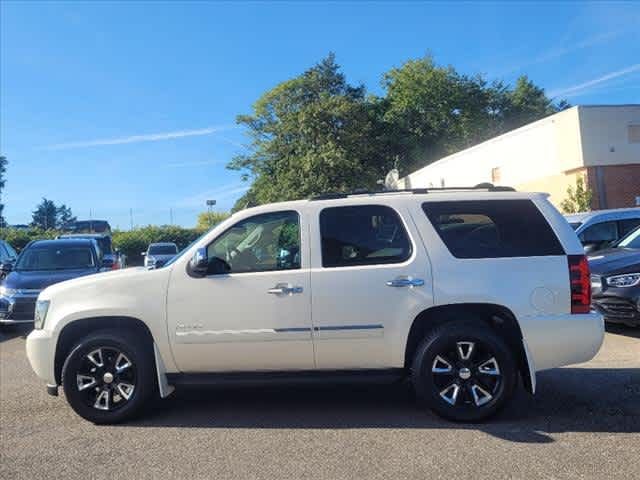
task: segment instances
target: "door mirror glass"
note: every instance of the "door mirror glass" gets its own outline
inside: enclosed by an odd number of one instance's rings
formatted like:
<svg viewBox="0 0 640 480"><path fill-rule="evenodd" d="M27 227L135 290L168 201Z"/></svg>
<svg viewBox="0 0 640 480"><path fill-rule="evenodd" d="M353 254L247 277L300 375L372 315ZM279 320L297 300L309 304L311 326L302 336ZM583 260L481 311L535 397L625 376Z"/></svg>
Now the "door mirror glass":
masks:
<svg viewBox="0 0 640 480"><path fill-rule="evenodd" d="M193 255L188 265L189 272L195 276L207 276L208 264L207 252L205 248L199 248Z"/></svg>

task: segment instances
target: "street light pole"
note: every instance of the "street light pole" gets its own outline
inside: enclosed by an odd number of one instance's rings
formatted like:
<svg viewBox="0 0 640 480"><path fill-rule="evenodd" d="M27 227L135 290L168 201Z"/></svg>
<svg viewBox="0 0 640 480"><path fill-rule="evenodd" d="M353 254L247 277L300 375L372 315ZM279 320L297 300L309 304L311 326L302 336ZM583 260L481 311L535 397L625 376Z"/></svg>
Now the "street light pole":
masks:
<svg viewBox="0 0 640 480"><path fill-rule="evenodd" d="M212 225L212 207L216 204L216 200L212 199L208 199L210 200L206 200L206 204L208 208L208 219L209 227L213 226Z"/></svg>

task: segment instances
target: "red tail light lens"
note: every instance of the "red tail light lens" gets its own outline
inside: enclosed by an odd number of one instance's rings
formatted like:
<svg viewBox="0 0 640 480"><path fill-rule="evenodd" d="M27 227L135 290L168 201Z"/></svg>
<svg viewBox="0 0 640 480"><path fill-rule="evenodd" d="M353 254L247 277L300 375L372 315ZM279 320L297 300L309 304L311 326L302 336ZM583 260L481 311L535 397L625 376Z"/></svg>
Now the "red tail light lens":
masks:
<svg viewBox="0 0 640 480"><path fill-rule="evenodd" d="M119 262L115 261L116 262L113 262L111 269L114 270L116 270L120 268L119 266Z"/></svg>
<svg viewBox="0 0 640 480"><path fill-rule="evenodd" d="M584 255L569 255L568 260L570 279L571 301L571 314L590 313L591 296L590 273L588 261Z"/></svg>

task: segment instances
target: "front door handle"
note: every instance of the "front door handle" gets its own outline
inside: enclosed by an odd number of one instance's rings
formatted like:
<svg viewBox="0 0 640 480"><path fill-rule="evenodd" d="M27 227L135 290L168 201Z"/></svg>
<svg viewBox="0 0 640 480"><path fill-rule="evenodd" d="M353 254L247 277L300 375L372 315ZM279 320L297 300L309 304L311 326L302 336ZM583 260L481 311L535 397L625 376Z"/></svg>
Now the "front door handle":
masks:
<svg viewBox="0 0 640 480"><path fill-rule="evenodd" d="M425 282L421 279L409 277L397 277L397 278L387 281L385 285L392 287L412 287L423 286Z"/></svg>
<svg viewBox="0 0 640 480"><path fill-rule="evenodd" d="M276 286L268 290L267 293L271 294L280 295L298 294L303 292L303 287L299 286L294 286L288 283L278 283Z"/></svg>

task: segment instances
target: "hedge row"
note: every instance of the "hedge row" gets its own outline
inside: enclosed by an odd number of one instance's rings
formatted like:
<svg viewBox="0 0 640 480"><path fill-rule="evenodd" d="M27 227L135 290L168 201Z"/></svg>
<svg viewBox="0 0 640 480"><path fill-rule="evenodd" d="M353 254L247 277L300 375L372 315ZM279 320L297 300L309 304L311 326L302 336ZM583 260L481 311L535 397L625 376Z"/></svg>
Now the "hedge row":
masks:
<svg viewBox="0 0 640 480"><path fill-rule="evenodd" d="M148 226L128 231L113 231L112 238L114 247L127 256L127 265L141 265L143 261L141 252L145 251L150 243L159 242L175 242L180 250L187 246L202 234L203 230L173 226ZM39 239L51 239L62 233L53 229L45 230L36 228L24 229L0 228L0 238L6 241L20 252L29 241Z"/></svg>

